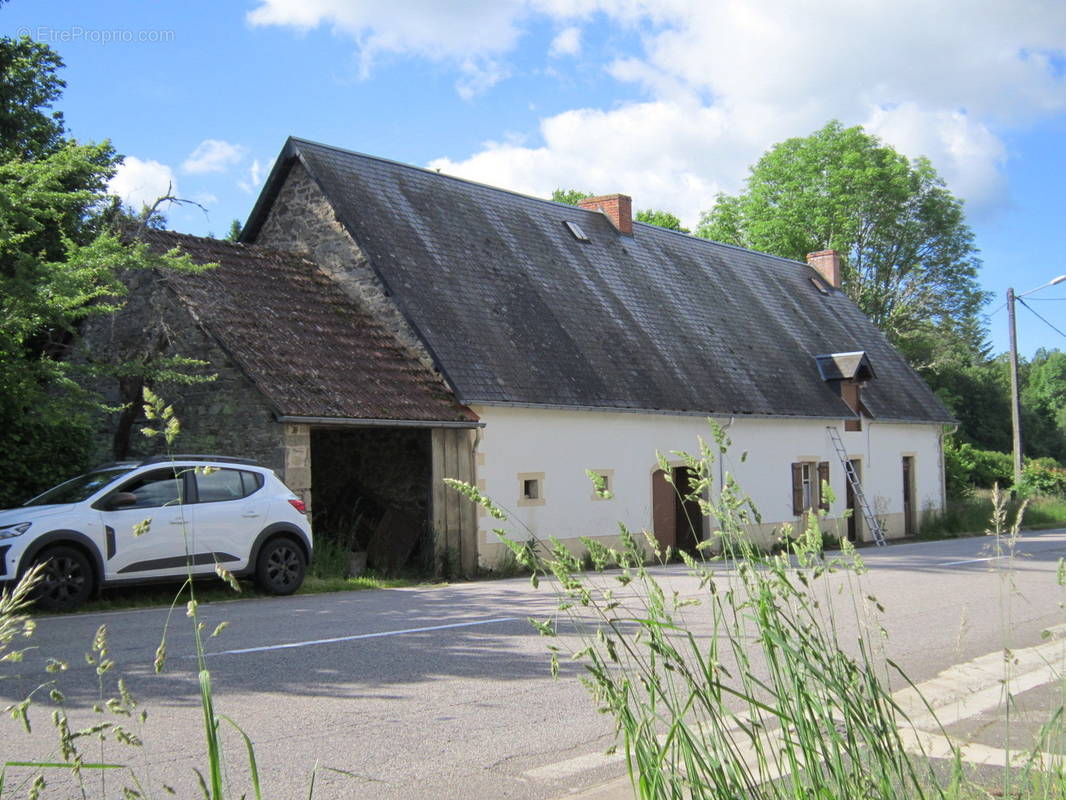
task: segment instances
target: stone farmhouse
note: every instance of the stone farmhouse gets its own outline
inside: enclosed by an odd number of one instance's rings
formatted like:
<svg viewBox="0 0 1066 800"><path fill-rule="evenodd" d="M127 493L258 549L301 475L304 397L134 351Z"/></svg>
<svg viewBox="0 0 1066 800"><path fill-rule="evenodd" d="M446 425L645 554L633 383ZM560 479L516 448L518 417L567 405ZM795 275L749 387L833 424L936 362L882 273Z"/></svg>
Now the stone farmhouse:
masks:
<svg viewBox="0 0 1066 800"><path fill-rule="evenodd" d="M312 507L316 524L337 530L368 514L378 536L409 542L397 555L379 547L379 559L450 560L468 574L497 562L503 551L488 516L440 482L447 475L472 481L538 536L616 538L619 523L650 531L664 544L692 547L709 525L675 495L656 459L656 451L694 450L711 417L726 430L734 446L720 464L752 498L764 520L751 531L766 542L783 523L797 523L809 508L824 507L829 522L855 540L912 535L924 510L944 507L942 436L953 419L927 386L841 290L837 254L827 250L798 263L634 222L627 195L592 198L572 207L292 137L279 156L244 228L240 245L157 230L148 235L153 248L181 248L199 262L220 265L206 272L133 275L130 304L114 319L91 321L85 332L85 349L200 357L218 377L210 383L167 388L185 427L182 451L251 456L274 468ZM118 456L134 445L132 411L111 421L108 436ZM603 476L613 496L605 500L593 490L586 468ZM133 379L114 391L116 401L136 400L141 386ZM678 486L687 483L679 458L669 462ZM834 489L835 501L821 496L822 480ZM847 470L863 489L856 498Z"/></svg>

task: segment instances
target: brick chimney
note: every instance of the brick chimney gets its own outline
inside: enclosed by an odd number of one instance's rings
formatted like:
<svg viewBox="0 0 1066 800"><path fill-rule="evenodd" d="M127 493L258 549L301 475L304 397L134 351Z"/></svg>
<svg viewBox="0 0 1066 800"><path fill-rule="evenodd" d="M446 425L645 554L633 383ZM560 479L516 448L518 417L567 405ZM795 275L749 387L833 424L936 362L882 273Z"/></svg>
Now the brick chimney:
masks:
<svg viewBox="0 0 1066 800"><path fill-rule="evenodd" d="M839 253L834 250L825 250L806 254L806 259L808 264L820 273L827 283L834 288L840 289L842 284L842 277Z"/></svg>
<svg viewBox="0 0 1066 800"><path fill-rule="evenodd" d="M632 201L629 196L621 194L612 194L603 196L591 197L580 200L578 204L580 208L603 212L619 232L625 235L632 235L633 231L632 220Z"/></svg>

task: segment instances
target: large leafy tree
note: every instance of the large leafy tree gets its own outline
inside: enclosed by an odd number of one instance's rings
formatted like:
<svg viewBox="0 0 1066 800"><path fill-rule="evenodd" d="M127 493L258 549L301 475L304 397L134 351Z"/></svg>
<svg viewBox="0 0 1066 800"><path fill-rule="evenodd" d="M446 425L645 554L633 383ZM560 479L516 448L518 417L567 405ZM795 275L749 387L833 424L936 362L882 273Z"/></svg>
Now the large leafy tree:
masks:
<svg viewBox="0 0 1066 800"><path fill-rule="evenodd" d="M715 206L703 215L697 235L802 261L809 252L833 248L842 254L843 288L867 314L918 365L933 333L948 324L953 336L962 337L973 351L979 348L984 336L978 316L985 298L976 281L980 261L960 201L950 193L927 158L908 159L859 127L846 128L834 120L808 137L790 139L774 146L752 167L743 193L718 196Z"/></svg>
<svg viewBox="0 0 1066 800"><path fill-rule="evenodd" d="M56 76L63 62L51 48L26 38L0 38L0 231L0 477L0 507L8 507L85 465L91 443L90 410L98 406L67 357L79 323L89 315L110 313L126 291L117 274L123 269L168 265L190 268L187 258L152 256L144 245L117 234L114 224L121 216L106 187L120 160L109 142L81 144L67 136L60 113L50 111L65 84Z"/></svg>

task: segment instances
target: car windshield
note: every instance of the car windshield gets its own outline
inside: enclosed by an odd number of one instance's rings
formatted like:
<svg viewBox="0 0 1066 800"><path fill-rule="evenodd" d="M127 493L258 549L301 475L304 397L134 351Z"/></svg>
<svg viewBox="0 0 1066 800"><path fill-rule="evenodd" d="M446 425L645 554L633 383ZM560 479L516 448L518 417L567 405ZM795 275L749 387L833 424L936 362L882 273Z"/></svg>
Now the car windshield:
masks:
<svg viewBox="0 0 1066 800"><path fill-rule="evenodd" d="M129 472L133 467L127 466L99 470L81 475L52 488L23 504L25 506L36 506L73 503L85 500L101 488L112 482L118 477Z"/></svg>

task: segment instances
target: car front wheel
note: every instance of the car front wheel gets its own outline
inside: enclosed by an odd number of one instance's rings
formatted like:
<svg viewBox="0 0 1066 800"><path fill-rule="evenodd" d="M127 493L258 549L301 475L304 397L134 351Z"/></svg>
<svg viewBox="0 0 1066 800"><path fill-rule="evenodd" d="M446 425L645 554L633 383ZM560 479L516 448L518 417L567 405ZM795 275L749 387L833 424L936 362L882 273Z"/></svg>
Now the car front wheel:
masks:
<svg viewBox="0 0 1066 800"><path fill-rule="evenodd" d="M261 549L257 560L256 573L256 581L260 588L272 595L285 595L292 594L301 586L306 572L306 559L300 546L289 537L278 537L267 542Z"/></svg>
<svg viewBox="0 0 1066 800"><path fill-rule="evenodd" d="M89 560L80 550L67 546L55 546L46 549L35 557L34 564L44 564L39 581L33 591L32 595L37 607L47 611L70 611L76 609L89 599L94 587L94 577Z"/></svg>

